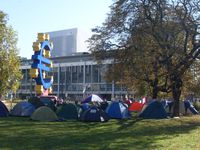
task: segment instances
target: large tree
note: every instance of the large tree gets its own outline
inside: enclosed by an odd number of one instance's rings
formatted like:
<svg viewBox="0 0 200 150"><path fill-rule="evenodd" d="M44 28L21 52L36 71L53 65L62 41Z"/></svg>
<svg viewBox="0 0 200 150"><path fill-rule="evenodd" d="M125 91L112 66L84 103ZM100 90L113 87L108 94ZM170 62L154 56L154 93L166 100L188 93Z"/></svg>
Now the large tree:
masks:
<svg viewBox="0 0 200 150"><path fill-rule="evenodd" d="M16 47L17 41L17 36L12 27L7 25L7 15L1 11L0 12L0 98L6 94L10 92L16 92L17 89L19 85L19 82L21 78L21 72L19 69L20 65L20 61L19 59L17 45Z"/></svg>
<svg viewBox="0 0 200 150"><path fill-rule="evenodd" d="M119 51L114 55L115 63L124 67L121 70L124 74L128 72L130 78L144 81L153 88L152 97L156 98L159 92L172 92L175 103L174 112L174 116L179 116L179 101L181 94L181 92L184 82L183 80L191 66L195 62L199 55L199 44L197 39L198 31L198 27L200 22L199 18L200 10L199 8L200 0L116 0L111 7L111 11L102 27L98 27L93 30L95 32L89 41L90 43L90 50L93 51L96 56L102 56L101 59L105 57L102 52L110 50L115 50Z"/></svg>

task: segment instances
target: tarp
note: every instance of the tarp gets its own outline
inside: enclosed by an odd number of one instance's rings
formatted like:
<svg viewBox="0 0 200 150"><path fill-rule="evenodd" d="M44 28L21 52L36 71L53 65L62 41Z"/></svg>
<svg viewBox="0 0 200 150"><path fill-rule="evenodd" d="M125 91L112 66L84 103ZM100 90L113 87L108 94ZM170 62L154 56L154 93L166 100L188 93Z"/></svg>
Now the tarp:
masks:
<svg viewBox="0 0 200 150"><path fill-rule="evenodd" d="M66 104L64 104L59 106L56 111L57 116L62 119L78 119L78 113L77 108L74 104L70 103Z"/></svg>
<svg viewBox="0 0 200 150"><path fill-rule="evenodd" d="M30 103L26 101L22 101L22 102L17 103L11 111L10 114L14 116L31 116L32 114L35 110L34 104L33 106L31 103Z"/></svg>
<svg viewBox="0 0 200 150"><path fill-rule="evenodd" d="M137 102L133 102L129 107L128 109L129 111L140 112L141 111L144 104L142 103Z"/></svg>
<svg viewBox="0 0 200 150"><path fill-rule="evenodd" d="M0 117L7 117L9 114L9 112L7 108L4 103L0 101Z"/></svg>
<svg viewBox="0 0 200 150"><path fill-rule="evenodd" d="M58 120L58 118L54 111L48 107L47 106L44 106L40 107L37 109L35 111L31 116L32 121L33 120L42 121L54 121Z"/></svg>
<svg viewBox="0 0 200 150"><path fill-rule="evenodd" d="M160 104L162 103L156 100L154 100L144 105L145 108L143 109L142 110L139 114L138 116L145 119L160 119L167 118L167 114L162 104Z"/></svg>
<svg viewBox="0 0 200 150"><path fill-rule="evenodd" d="M114 101L110 103L106 110L106 112L109 116L110 118L119 119L130 118L131 116L128 110L128 108L125 104L121 102Z"/></svg>
<svg viewBox="0 0 200 150"><path fill-rule="evenodd" d="M81 114L80 119L81 121L92 122L105 122L109 120L109 116L102 110L97 108L96 106L93 106Z"/></svg>
<svg viewBox="0 0 200 150"><path fill-rule="evenodd" d="M103 102L103 99L98 96L99 95L93 94L89 96L80 103L85 103L96 102L100 103Z"/></svg>

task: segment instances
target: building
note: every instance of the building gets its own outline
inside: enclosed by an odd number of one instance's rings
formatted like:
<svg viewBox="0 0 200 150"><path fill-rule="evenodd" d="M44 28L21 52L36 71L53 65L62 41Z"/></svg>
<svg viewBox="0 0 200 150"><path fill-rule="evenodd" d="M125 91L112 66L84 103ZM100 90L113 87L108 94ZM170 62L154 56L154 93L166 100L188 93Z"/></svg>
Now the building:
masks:
<svg viewBox="0 0 200 150"><path fill-rule="evenodd" d="M88 39L89 35L89 33L88 33L83 30L77 29L78 28L74 28L72 29L62 30L58 31L48 32L48 33L50 36L50 41L53 42L54 47L52 51L52 57L58 57L69 56L75 53L82 51L87 51L87 45L85 41Z"/></svg>
<svg viewBox="0 0 200 150"><path fill-rule="evenodd" d="M91 54L87 53L77 53L71 56L57 57L51 58L54 64L52 71L50 74L54 76L53 90L53 94L63 98L69 98L75 100L82 100L86 96L92 94L96 94L101 95L104 99L109 99L118 97L119 98L126 95L128 91L121 85L117 85L113 80L112 83L107 83L104 78L104 74L108 65L112 65L112 60L110 59L105 60L102 64L98 64L94 59ZM35 92L34 88L36 83L29 76L29 69L31 68L32 60L22 60L21 64L21 68L23 76L19 90L17 92L17 96L23 99L29 96L34 96Z"/></svg>

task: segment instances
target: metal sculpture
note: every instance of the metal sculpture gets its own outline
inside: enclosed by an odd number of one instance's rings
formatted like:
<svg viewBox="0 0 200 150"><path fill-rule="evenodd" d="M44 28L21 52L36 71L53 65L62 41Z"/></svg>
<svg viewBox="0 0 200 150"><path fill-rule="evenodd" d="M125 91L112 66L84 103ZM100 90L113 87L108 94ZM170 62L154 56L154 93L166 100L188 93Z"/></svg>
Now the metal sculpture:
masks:
<svg viewBox="0 0 200 150"><path fill-rule="evenodd" d="M34 51L34 55L32 55L32 59L33 61L29 74L33 80L34 79L36 81L36 85L35 88L36 94L46 96L50 93L52 93L52 89L51 86L53 82L53 76L47 76L46 78L46 73L50 72L52 67L52 61L49 59L47 58L50 58L52 49L53 49L53 44L49 42L49 34L39 33L38 34L38 38L36 42L33 42L33 46L32 46Z"/></svg>

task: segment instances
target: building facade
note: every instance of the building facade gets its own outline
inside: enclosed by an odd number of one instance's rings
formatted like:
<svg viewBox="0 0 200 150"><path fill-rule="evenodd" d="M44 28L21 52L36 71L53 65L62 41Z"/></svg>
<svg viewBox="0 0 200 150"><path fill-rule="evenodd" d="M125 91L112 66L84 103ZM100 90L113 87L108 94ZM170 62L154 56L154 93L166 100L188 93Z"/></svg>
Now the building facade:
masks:
<svg viewBox="0 0 200 150"><path fill-rule="evenodd" d="M105 72L108 66L113 64L111 59L105 60L102 64L98 64L94 59L91 54L87 53L77 53L70 56L51 58L54 64L52 70L48 75L53 75L54 79L53 86L53 92L52 94L62 98L69 98L73 100L81 100L85 97L91 94L97 94L101 96L106 99L117 98L121 98L125 96L128 92L122 85L118 85L113 81L109 84L104 78ZM29 73L29 69L31 68L32 60L23 60L21 63L21 69L23 76L19 90L17 92L17 96L23 99L24 98L35 95L35 81L30 78Z"/></svg>
<svg viewBox="0 0 200 150"><path fill-rule="evenodd" d="M63 30L48 32L48 33L50 36L50 42L52 42L54 46L51 56L53 57L57 57L70 56L73 54L74 54L83 50L83 51L87 51L87 43L85 42L88 37L89 32L88 34L86 31L76 28L74 28L70 29Z"/></svg>

